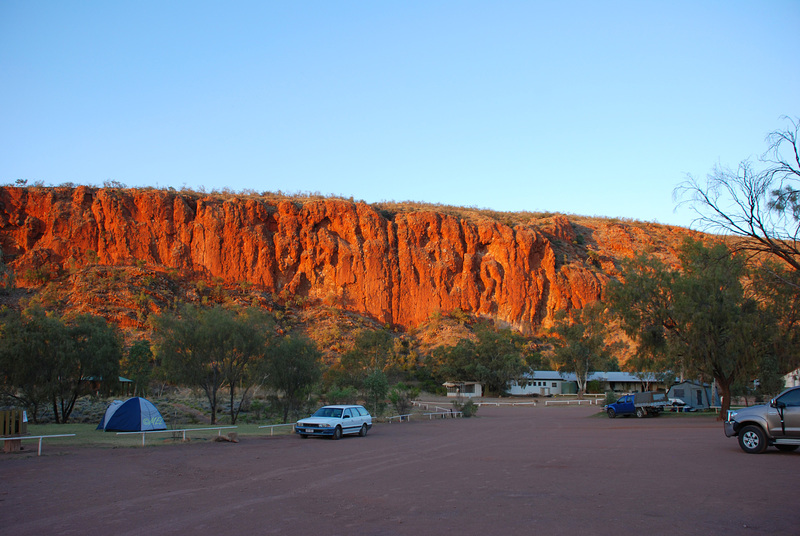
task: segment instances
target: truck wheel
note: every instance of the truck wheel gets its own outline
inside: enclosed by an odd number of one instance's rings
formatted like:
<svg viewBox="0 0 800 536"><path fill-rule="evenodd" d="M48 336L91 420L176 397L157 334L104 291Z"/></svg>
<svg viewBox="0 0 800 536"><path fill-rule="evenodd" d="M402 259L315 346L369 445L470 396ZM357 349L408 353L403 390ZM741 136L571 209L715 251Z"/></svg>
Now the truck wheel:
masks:
<svg viewBox="0 0 800 536"><path fill-rule="evenodd" d="M784 452L792 452L798 449L799 446L797 445L777 444L779 445L775 445L778 450Z"/></svg>
<svg viewBox="0 0 800 536"><path fill-rule="evenodd" d="M741 429L738 436L741 449L745 452L755 454L763 453L767 447L767 443L765 435L763 431L759 426L753 425L748 425Z"/></svg>
<svg viewBox="0 0 800 536"><path fill-rule="evenodd" d="M608 417L612 419L616 417L616 413L614 409L613 408L609 408L607 411L607 413Z"/></svg>
<svg viewBox="0 0 800 536"><path fill-rule="evenodd" d="M635 413L638 418L642 418L645 417L646 413L646 411L642 408L636 408L636 412Z"/></svg>

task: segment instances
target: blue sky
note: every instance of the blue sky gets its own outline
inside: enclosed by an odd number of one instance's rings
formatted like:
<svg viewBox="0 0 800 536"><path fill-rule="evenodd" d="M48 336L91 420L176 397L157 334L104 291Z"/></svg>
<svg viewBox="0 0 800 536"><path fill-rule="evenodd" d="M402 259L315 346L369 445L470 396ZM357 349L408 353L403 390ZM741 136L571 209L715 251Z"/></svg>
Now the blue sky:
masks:
<svg viewBox="0 0 800 536"><path fill-rule="evenodd" d="M689 173L702 178L717 163L732 165L765 150L764 135L785 125L780 116L800 116L800 1L781 1L394 1L249 1L227 2L181 1L0 1L0 184L18 180L101 185L113 179L129 186L333 193L370 202L408 200L511 211L552 212L627 218L688 226L692 215L686 210L674 212L673 189Z"/></svg>

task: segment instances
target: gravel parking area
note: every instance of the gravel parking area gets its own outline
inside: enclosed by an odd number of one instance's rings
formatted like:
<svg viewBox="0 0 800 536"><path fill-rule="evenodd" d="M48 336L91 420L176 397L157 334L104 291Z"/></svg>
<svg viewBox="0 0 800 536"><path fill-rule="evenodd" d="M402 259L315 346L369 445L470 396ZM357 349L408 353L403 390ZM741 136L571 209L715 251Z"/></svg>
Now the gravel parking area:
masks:
<svg viewBox="0 0 800 536"><path fill-rule="evenodd" d="M59 534L254 534L419 535L568 534L798 534L797 514L800 453L779 453L775 448L762 455L745 455L712 417L668 416L647 419L595 417L598 407L481 407L476 418L424 420L376 425L366 438L346 437L339 441L289 436L245 438L238 444L205 441L171 445L110 449L47 446L44 456L0 455L2 530L8 535Z"/></svg>

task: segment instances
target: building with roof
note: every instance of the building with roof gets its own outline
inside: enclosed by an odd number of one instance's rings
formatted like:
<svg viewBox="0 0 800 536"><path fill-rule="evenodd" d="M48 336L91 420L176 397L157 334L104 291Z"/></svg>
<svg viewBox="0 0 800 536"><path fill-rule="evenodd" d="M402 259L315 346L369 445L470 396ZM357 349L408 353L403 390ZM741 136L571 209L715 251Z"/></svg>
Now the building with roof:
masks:
<svg viewBox="0 0 800 536"><path fill-rule="evenodd" d="M510 382L507 393L513 396L547 396L565 394L573 394L577 393L577 384L575 375L565 374L555 371L534 371L524 376L519 382Z"/></svg>
<svg viewBox="0 0 800 536"><path fill-rule="evenodd" d="M507 391L511 396L546 396L577 393L577 376L573 373L564 373L556 371L535 371L527 374L518 382L512 382ZM599 392L611 391L621 393L627 393L657 390L666 390L666 385L652 373L628 372L593 372L588 377L588 381L594 381L599 382Z"/></svg>
<svg viewBox="0 0 800 536"><path fill-rule="evenodd" d="M470 381L464 381L460 382L446 382L442 385L447 389L447 397L454 398L458 398L463 397L467 398L480 397L482 396L482 385L480 382Z"/></svg>

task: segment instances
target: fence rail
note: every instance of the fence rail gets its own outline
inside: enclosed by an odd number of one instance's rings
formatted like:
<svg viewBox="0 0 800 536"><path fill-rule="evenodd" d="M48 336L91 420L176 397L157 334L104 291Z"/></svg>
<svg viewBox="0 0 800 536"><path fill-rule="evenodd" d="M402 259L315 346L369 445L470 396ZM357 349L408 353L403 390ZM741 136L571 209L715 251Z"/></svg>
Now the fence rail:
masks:
<svg viewBox="0 0 800 536"><path fill-rule="evenodd" d="M537 406L537 401L532 401L530 402L477 402L476 405L481 406L497 406L495 407L504 406Z"/></svg>
<svg viewBox="0 0 800 536"><path fill-rule="evenodd" d="M430 406L433 406L434 409L440 411L449 411L450 408L446 408L439 406L432 402L428 402L412 401L412 405L415 405L425 409L430 409Z"/></svg>
<svg viewBox="0 0 800 536"><path fill-rule="evenodd" d="M459 417L463 417L463 411L454 411L449 411L435 412L427 413L423 413L423 416L429 416L430 420L432 420L433 416L440 415L444 418L450 417L454 418Z"/></svg>
<svg viewBox="0 0 800 536"><path fill-rule="evenodd" d="M145 446L145 438L147 434L166 433L175 433L182 432L184 442L186 439L186 432L213 430L218 430L218 436L221 435L221 430L226 429L234 429L238 426L225 426L221 427L196 428L188 429L164 430L143 431L127 432L117 432L117 435L121 435L142 434L142 446Z"/></svg>
<svg viewBox="0 0 800 536"><path fill-rule="evenodd" d="M584 403L590 405L594 404L599 406L600 399L595 400L595 401L583 399L572 399L570 400L549 400L545 401L545 406L551 405L551 404L555 405L564 404L568 405L575 404L580 405Z"/></svg>
<svg viewBox="0 0 800 536"><path fill-rule="evenodd" d="M274 429L275 427L279 427L294 426L293 422L288 424L283 424L267 425L263 425L258 427L259 429L264 428L270 428L270 436L274 436Z"/></svg>
<svg viewBox="0 0 800 536"><path fill-rule="evenodd" d="M42 448L42 440L45 438L70 437L77 435L75 434L58 434L56 435L28 436L12 437L8 437L0 438L0 441L19 440L17 441L32 439L39 439L38 448L38 456L41 456Z"/></svg>

